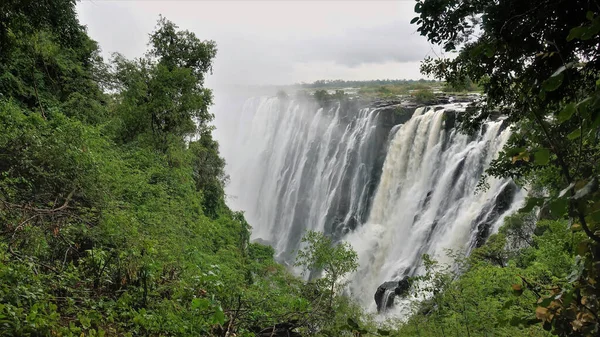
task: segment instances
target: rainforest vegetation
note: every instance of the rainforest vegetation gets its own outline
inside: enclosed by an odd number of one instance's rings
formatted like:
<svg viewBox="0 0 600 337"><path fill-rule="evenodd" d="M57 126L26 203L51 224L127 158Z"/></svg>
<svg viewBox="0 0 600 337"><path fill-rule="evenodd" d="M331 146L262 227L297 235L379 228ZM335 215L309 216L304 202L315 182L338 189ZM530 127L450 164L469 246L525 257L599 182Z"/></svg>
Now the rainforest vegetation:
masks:
<svg viewBox="0 0 600 337"><path fill-rule="evenodd" d="M416 1L414 25L431 42L457 54L453 59L425 59L421 70L457 90L482 89L485 95L479 105L458 116L463 132L475 132L489 116L503 114L514 127L510 142L487 172L487 176L510 177L530 192L522 211L508 218L500 230L467 257L450 251L455 263L446 266L424 255L426 273L410 280L409 297L418 299L408 320L378 322L343 295L343 277L356 269L356 253L347 244L336 244L320 233L308 232L296 265L309 271L326 271L323 277L309 282L294 276L274 260L272 247L250 242L251 224L226 206L224 188L228 179L211 124L212 93L203 83L217 54L217 44L200 39L162 16L149 36L148 51L143 58L129 59L117 54L110 60L102 60L98 47L77 19L74 0L8 0L0 2L0 336L531 336L594 336L599 334L600 228L600 197L598 177L600 169L600 6L593 0ZM322 87L356 84L323 82ZM382 81L380 88L398 84ZM487 187L483 176L479 189Z"/></svg>
<svg viewBox="0 0 600 337"><path fill-rule="evenodd" d="M116 54L108 63L100 58L98 45L90 38L76 16L74 0L10 0L0 2L0 336L244 336L296 329L307 334L336 326L331 312L349 313L351 307L317 282L308 284L290 274L273 260L273 248L249 242L251 227L241 214L226 207L223 189L227 179L217 143L211 135L211 91L202 85L218 49L213 41L201 41L194 33L182 30L165 18L159 18L155 31L149 35L149 49L144 57L130 60Z"/></svg>

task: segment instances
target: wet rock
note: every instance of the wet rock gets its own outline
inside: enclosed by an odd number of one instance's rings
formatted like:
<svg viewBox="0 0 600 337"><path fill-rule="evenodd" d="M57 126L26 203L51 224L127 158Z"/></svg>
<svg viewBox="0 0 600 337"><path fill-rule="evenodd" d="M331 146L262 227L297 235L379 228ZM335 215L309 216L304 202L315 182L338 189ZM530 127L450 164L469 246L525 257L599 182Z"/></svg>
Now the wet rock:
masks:
<svg viewBox="0 0 600 337"><path fill-rule="evenodd" d="M410 287L410 284L407 277L405 277L398 282L394 281L385 282L378 287L374 296L375 301L377 306L377 311L380 312L385 311L394 306L394 300L396 296L405 296Z"/></svg>

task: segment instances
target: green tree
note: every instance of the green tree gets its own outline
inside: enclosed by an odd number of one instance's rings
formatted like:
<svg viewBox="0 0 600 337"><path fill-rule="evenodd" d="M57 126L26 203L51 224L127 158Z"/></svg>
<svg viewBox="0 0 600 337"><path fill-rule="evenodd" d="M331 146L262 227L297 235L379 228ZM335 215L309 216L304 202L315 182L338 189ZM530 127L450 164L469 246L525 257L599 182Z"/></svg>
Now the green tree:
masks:
<svg viewBox="0 0 600 337"><path fill-rule="evenodd" d="M159 148L165 151L170 138L182 142L186 137L203 130L213 118L207 109L212 103L212 94L210 90L203 87L205 74L212 69L212 61L216 54L216 44L212 41L201 41L190 31L178 31L175 24L161 16L156 31L150 34L150 49L145 58L130 61L117 54L115 58L116 67L115 80L116 88L120 94L121 104L118 109L123 122L122 139L126 141L135 139L140 135L150 132Z"/></svg>
<svg viewBox="0 0 600 337"><path fill-rule="evenodd" d="M579 242L581 260L574 268L574 276L556 286L560 294L575 300L557 300L556 291L545 295L548 300L541 301L538 318L560 335L597 334L599 327L597 299L600 295L598 288L594 286L600 278L600 271L597 267L600 220L600 195L597 188L600 169L600 150L598 146L598 132L600 124L600 54L597 49L600 44L600 8L596 2L587 0L565 1L556 0L508 1L479 0L469 1L452 0L446 1L417 0L415 10L419 15L411 21L419 26L418 31L433 43L442 45L446 51L455 51L459 54L453 59L427 59L420 69L425 73L445 80L451 85L459 85L469 78L483 87L485 97L481 103L458 116L464 131L474 131L486 120L499 112L506 116L514 131L505 148L491 165L488 174L499 177L511 177L522 183L529 183L535 190L542 191L550 197L531 197L525 208L527 213L537 206L542 206L544 213L555 219L570 218L575 230L583 229L587 237Z"/></svg>
<svg viewBox="0 0 600 337"><path fill-rule="evenodd" d="M329 307L332 307L334 297L338 290L346 284L343 280L344 277L358 268L358 258L357 254L347 242L334 243L331 239L320 232L312 231L308 231L302 239L302 243L308 245L300 250L297 255L295 265L303 267L305 271L318 272L323 271L324 288L329 292Z"/></svg>

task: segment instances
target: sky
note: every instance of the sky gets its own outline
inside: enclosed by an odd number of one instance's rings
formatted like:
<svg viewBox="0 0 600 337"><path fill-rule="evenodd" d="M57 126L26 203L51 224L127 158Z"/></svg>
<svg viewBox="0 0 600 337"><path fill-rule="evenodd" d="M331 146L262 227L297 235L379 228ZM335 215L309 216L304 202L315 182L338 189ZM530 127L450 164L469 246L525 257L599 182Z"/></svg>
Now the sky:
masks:
<svg viewBox="0 0 600 337"><path fill-rule="evenodd" d="M202 40L215 40L218 49L213 71L207 80L207 86L214 87L237 85L279 85L327 79L361 80L382 79L418 79L423 77L419 72L419 62L427 56L441 53L438 47L434 47L416 32L416 26L408 24L414 16L414 0L363 1L355 0L318 1L314 0L295 1L287 0L254 1L250 0L235 1L231 0L212 1L204 0L189 1L125 0L82 0L77 6L80 22L87 26L89 35L99 43L106 58L116 51L130 58L142 56L147 48L148 34L153 31L160 13L180 27L193 32Z"/></svg>

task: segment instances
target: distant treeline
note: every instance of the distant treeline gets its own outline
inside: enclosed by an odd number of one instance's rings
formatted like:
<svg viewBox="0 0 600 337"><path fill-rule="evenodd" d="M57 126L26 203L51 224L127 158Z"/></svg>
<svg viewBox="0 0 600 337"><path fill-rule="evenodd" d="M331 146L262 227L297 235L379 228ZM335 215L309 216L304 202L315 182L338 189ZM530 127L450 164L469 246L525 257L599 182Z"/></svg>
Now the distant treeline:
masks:
<svg viewBox="0 0 600 337"><path fill-rule="evenodd" d="M441 83L438 81L421 79L419 80L393 79L377 79L379 80L357 81L333 80L318 80L312 83L300 83L295 85L305 88L328 88L351 87L361 87L381 85L402 85L420 83L431 83L429 84L437 83Z"/></svg>

